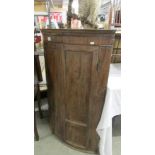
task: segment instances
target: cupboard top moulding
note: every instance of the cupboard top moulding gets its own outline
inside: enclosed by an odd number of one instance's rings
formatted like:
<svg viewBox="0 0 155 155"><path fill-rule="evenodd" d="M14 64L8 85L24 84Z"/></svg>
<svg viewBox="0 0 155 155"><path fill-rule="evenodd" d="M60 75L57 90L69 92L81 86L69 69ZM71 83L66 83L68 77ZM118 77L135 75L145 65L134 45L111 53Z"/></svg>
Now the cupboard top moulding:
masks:
<svg viewBox="0 0 155 155"><path fill-rule="evenodd" d="M115 35L115 31L111 30L88 30L52 29L45 29L47 30L42 30L44 39L45 62L48 88L49 118L50 127L53 133L60 139L64 142L73 147L83 151L92 152L97 152L98 148L99 137L96 132L96 128L101 116L105 98L107 81L108 81L109 68L111 60L111 55L113 47L113 43Z"/></svg>
<svg viewBox="0 0 155 155"><path fill-rule="evenodd" d="M85 45L112 45L114 41L115 37L114 39L115 30L90 30L72 29L43 29L42 32L44 36L44 42L49 41L56 43L72 44Z"/></svg>

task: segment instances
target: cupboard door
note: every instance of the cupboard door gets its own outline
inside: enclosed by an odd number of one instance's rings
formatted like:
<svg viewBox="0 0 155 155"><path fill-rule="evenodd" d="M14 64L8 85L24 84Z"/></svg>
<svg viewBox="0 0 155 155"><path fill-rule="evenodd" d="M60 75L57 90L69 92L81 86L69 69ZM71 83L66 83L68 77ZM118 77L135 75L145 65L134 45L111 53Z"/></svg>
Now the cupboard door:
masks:
<svg viewBox="0 0 155 155"><path fill-rule="evenodd" d="M87 135L88 125L89 101L90 91L92 72L92 63L94 52L98 52L98 47L83 46L75 45L64 45L63 50L64 50L65 68L65 141L73 146L78 147L84 149L87 147L87 141L88 133Z"/></svg>

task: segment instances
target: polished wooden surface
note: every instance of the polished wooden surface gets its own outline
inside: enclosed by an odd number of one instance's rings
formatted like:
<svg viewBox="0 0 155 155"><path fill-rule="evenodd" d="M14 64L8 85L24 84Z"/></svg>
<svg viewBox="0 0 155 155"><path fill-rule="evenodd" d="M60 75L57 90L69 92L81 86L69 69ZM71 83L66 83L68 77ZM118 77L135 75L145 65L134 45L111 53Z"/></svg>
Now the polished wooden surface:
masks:
<svg viewBox="0 0 155 155"><path fill-rule="evenodd" d="M88 151L97 152L99 138L96 132L96 128L99 121L104 103L104 99L105 95L108 76L110 63L111 59L112 46L113 44L115 31L105 30L98 30L100 31L92 30L55 30L50 29L46 30L42 30L44 38L45 60L47 77L48 89L48 97L50 113L50 126L54 134L58 136L61 140L74 147L79 149Z"/></svg>

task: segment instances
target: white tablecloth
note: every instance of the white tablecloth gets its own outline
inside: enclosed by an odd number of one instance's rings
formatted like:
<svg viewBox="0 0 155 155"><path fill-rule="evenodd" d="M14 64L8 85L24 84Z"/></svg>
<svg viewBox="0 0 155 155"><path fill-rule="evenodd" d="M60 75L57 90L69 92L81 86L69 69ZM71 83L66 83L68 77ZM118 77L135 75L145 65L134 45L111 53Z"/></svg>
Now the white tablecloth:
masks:
<svg viewBox="0 0 155 155"><path fill-rule="evenodd" d="M112 118L117 115L121 114L121 64L111 64L110 67L108 82L107 86L107 90L104 107L103 108L102 115L96 130L98 134L100 137L99 149L100 155L112 155Z"/></svg>

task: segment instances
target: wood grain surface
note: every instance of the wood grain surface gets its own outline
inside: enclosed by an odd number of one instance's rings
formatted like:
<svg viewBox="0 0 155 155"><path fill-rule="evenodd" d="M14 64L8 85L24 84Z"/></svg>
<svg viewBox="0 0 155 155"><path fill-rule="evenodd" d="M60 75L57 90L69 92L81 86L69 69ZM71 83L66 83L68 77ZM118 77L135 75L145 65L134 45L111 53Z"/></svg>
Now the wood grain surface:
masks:
<svg viewBox="0 0 155 155"><path fill-rule="evenodd" d="M110 64L111 60L111 53L112 53L115 31L105 30L96 31L94 30L49 30L42 30L44 38L45 60L47 77L48 89L48 98L50 109L50 126L54 134L60 138L63 141L72 146L81 150L96 152L98 151L98 146L99 138L96 132L96 128L101 116L105 96Z"/></svg>

